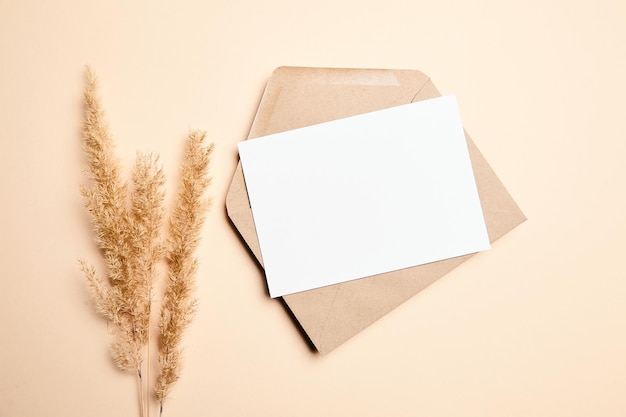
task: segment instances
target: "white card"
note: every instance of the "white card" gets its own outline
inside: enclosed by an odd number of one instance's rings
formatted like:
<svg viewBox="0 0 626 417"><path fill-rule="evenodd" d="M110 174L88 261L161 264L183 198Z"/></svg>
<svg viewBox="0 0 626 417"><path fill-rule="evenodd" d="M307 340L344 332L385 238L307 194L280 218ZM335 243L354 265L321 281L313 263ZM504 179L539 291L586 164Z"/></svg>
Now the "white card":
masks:
<svg viewBox="0 0 626 417"><path fill-rule="evenodd" d="M271 298L485 250L490 247L456 99L451 95L249 140L239 144L239 151Z"/></svg>

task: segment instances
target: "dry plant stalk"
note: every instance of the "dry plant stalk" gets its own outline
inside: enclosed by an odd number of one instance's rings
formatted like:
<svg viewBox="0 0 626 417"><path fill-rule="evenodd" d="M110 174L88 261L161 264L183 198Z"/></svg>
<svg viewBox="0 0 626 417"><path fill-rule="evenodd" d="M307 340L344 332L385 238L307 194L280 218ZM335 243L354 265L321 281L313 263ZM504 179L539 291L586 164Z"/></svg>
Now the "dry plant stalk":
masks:
<svg viewBox="0 0 626 417"><path fill-rule="evenodd" d="M160 372L157 378L155 394L160 404L160 411L173 383L179 379L181 367L181 350L180 345L183 332L193 317L196 301L192 296L194 288L194 278L197 267L197 260L193 255L198 245L205 212L208 208L209 201L202 198L210 182L206 175L210 157L214 146L204 147L205 133L191 133L188 138L185 161L181 169L179 189L173 214L170 219L169 226L168 255L169 273L160 316L159 331L159 358Z"/></svg>
<svg viewBox="0 0 626 417"><path fill-rule="evenodd" d="M114 151L114 147L97 94L97 82L93 72L88 66L86 87L84 92L85 110L83 121L84 150L88 161L87 174L92 186L81 186L81 193L92 221L96 242L102 251L107 272L105 279L100 276L92 264L81 258L79 262L98 312L112 324L114 339L111 345L112 358L120 369L136 373L138 380L141 416L149 415L148 397L148 381L144 381L141 368L150 369L149 343L151 330L150 321L156 265L166 256L170 264L159 328L159 364L161 368L155 391L162 412L163 400L180 374L180 344L183 330L190 322L196 301L193 297L194 277L198 263L194 256L208 203L203 196L210 182L207 176L209 158L214 146L204 146L206 133L192 131L187 138L187 149L181 172L181 183L173 214L169 222L169 239L161 237L165 213L164 198L165 177L156 155L139 153L132 171L130 187L121 177L121 168ZM146 348L149 352L144 362Z"/></svg>

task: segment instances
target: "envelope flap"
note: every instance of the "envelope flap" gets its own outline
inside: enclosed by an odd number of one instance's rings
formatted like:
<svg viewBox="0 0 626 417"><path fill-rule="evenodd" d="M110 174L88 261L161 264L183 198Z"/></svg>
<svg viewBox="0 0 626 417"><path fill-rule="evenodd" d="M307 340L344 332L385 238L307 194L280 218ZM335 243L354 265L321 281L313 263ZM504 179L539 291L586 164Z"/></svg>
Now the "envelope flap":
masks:
<svg viewBox="0 0 626 417"><path fill-rule="evenodd" d="M347 69L280 67L274 71L262 98L262 103L253 122L248 139L298 128L404 104L411 102L417 92L428 82L429 78L419 71L372 69Z"/></svg>

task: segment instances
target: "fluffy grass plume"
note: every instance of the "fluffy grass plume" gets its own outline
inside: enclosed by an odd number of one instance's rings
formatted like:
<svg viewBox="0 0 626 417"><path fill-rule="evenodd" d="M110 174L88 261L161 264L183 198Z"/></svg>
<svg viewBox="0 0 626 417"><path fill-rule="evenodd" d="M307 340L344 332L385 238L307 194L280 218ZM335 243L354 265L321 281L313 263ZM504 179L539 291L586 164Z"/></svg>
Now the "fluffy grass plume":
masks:
<svg viewBox="0 0 626 417"><path fill-rule="evenodd" d="M206 137L205 133L191 132L187 139L185 158L180 173L180 182L174 210L169 223L169 236L167 248L167 257L169 269L160 317L159 330L159 363L160 369L155 388L155 395L160 404L160 410L172 386L179 379L181 368L181 341L183 332L192 319L195 309L196 301L193 295L197 260L194 255L198 244L205 213L209 205L209 200L204 197L205 192L210 183L207 174L209 160L214 145L204 146Z"/></svg>
<svg viewBox="0 0 626 417"><path fill-rule="evenodd" d="M135 371L141 376L142 352L148 338L154 269L162 251L159 235L163 217L164 177L156 156L139 154L132 172L132 188L130 194L128 185L121 179L121 169L114 153L114 145L108 130L97 94L97 84L93 70L87 69L87 84L84 95L86 108L83 124L84 148L88 162L88 173L92 187L82 186L81 191L92 221L98 246L102 249L107 271L108 279L103 280L86 261L80 261L98 310L114 325L115 339L112 344L112 354L116 363L122 370Z"/></svg>
<svg viewBox="0 0 626 417"><path fill-rule="evenodd" d="M165 177L156 155L138 153L129 184L122 180L120 166L97 93L97 80L89 66L84 94L85 110L83 121L83 146L88 162L87 173L89 185L81 186L81 193L92 222L96 241L103 254L106 271L99 274L93 265L85 260L78 260L97 310L112 326L114 338L111 344L111 355L119 368L137 374L140 400L140 415L149 415L148 396L148 381L144 381L142 369L150 370L149 344L151 329L150 320L156 267L165 257L168 261L169 269L159 328L159 364L160 372L154 391L162 409L163 400L180 374L180 346L183 329L189 324L194 310L193 285L197 262L194 256L208 203L203 195L210 182L207 176L209 158L214 146L204 146L205 133L193 132L188 135L186 154L181 173L180 189L169 225L169 238L163 238Z"/></svg>

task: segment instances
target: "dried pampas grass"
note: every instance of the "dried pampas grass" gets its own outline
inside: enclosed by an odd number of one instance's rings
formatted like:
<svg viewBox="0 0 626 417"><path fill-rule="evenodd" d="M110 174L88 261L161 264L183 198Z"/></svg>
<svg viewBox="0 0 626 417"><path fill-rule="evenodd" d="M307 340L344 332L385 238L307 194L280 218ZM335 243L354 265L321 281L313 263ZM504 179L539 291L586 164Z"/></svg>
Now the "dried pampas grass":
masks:
<svg viewBox="0 0 626 417"><path fill-rule="evenodd" d="M181 364L181 352L180 345L183 331L192 319L196 302L192 296L194 288L194 278L197 267L197 261L193 255L198 245L200 232L209 202L202 197L210 182L206 176L210 156L214 146L204 147L205 133L191 133L188 138L185 161L181 169L179 191L174 210L169 223L168 255L169 271L160 317L159 330L159 361L160 369L155 388L155 394L162 410L163 401L169 393L172 384L179 379Z"/></svg>
<svg viewBox="0 0 626 417"><path fill-rule="evenodd" d="M194 255L209 202L203 195L210 183L207 173L213 145L205 146L206 134L202 132L191 132L187 137L185 158L181 169L179 189L172 215L169 220L169 237L162 236L165 215L164 192L165 177L156 155L139 153L132 171L130 184L122 180L120 167L97 94L97 82L93 72L88 66L86 87L84 92L85 110L83 121L83 145L88 164L87 174L91 185L81 187L81 193L92 221L96 242L102 251L106 268L105 278L98 273L92 264L82 258L79 263L97 310L112 326L114 337L111 346L111 353L114 361L121 370L135 372L138 380L141 416L149 415L148 386L149 382L142 371L150 369L151 310L157 264L166 258L168 271L158 329L158 375L154 391L162 412L164 400L181 373L181 347L182 333L191 321L196 303L193 293L197 261Z"/></svg>

